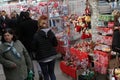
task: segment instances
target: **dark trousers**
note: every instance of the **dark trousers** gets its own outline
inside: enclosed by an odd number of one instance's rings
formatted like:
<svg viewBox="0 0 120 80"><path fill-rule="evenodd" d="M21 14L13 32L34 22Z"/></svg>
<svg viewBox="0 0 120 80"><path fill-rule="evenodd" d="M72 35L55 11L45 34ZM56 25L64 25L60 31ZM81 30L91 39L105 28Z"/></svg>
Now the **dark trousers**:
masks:
<svg viewBox="0 0 120 80"><path fill-rule="evenodd" d="M45 62L39 62L41 69L43 74L44 80L56 80L56 77L54 71L55 64L55 60L48 62L43 63Z"/></svg>

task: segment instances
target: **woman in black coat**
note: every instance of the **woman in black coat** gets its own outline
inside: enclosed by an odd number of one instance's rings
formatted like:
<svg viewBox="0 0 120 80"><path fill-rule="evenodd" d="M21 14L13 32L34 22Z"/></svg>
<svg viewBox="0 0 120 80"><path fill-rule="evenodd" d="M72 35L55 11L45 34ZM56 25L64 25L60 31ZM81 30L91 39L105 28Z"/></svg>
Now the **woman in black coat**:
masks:
<svg viewBox="0 0 120 80"><path fill-rule="evenodd" d="M57 44L57 40L54 34L48 26L48 17L43 15L41 16L40 17L38 21L38 27L39 27L37 32L35 33L33 43L34 50L36 54L36 59L39 63L41 67L42 72L44 77L44 80L56 80L56 78L54 72L55 60L57 52L56 51L55 47L56 47L58 43Z"/></svg>

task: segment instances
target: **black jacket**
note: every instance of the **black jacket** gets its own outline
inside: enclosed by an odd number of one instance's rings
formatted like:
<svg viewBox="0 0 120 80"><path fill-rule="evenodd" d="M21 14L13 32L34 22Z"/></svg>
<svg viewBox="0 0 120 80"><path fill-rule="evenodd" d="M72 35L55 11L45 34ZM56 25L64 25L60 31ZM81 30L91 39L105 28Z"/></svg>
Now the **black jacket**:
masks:
<svg viewBox="0 0 120 80"><path fill-rule="evenodd" d="M119 52L120 54L120 32L117 28L115 31L114 29L113 35L112 46L112 50L116 52Z"/></svg>
<svg viewBox="0 0 120 80"><path fill-rule="evenodd" d="M44 31L40 30L37 32L36 33L34 36L33 44L33 48L36 54L35 57L36 55L36 60L39 60L44 59L57 54L56 49L55 48L58 44L57 40L53 32L50 30L47 32L47 36L46 33Z"/></svg>
<svg viewBox="0 0 120 80"><path fill-rule="evenodd" d="M0 33L2 33L2 30L9 27L10 23L10 20L6 15L4 20L3 16L0 16Z"/></svg>
<svg viewBox="0 0 120 80"><path fill-rule="evenodd" d="M20 23L19 22L17 33L19 39L24 45L30 54L31 51L32 53L32 48L31 50L32 46L32 43L31 45L33 38L33 37L38 28L37 24L39 23L35 20L29 19L25 21L24 21Z"/></svg>

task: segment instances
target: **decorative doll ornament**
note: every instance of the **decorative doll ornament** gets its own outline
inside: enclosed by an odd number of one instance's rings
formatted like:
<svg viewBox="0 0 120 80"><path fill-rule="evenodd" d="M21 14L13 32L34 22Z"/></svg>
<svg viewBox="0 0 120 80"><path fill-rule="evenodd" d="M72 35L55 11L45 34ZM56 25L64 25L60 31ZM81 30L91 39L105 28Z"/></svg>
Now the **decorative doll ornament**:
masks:
<svg viewBox="0 0 120 80"><path fill-rule="evenodd" d="M75 27L75 31L78 32L82 31L81 30L81 26L77 25Z"/></svg>
<svg viewBox="0 0 120 80"><path fill-rule="evenodd" d="M85 13L86 15L90 15L90 10L89 6L86 6Z"/></svg>
<svg viewBox="0 0 120 80"><path fill-rule="evenodd" d="M119 10L114 10L112 13L113 16L115 16L119 17L120 15L120 14Z"/></svg>
<svg viewBox="0 0 120 80"><path fill-rule="evenodd" d="M86 22L90 22L91 21L91 17L89 16L85 16L85 20Z"/></svg>
<svg viewBox="0 0 120 80"><path fill-rule="evenodd" d="M60 16L58 12L59 11L55 9L54 11L54 15L55 17L59 17Z"/></svg>
<svg viewBox="0 0 120 80"><path fill-rule="evenodd" d="M53 7L56 8L58 7L58 2L55 2Z"/></svg>
<svg viewBox="0 0 120 80"><path fill-rule="evenodd" d="M81 39L86 39L86 35L84 31L81 36Z"/></svg>

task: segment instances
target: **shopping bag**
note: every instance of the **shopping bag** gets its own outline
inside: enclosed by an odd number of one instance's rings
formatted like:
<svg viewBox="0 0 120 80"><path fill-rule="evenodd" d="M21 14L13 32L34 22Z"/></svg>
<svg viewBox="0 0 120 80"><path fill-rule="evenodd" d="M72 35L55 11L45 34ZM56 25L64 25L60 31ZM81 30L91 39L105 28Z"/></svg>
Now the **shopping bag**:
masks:
<svg viewBox="0 0 120 80"><path fill-rule="evenodd" d="M32 61L33 65L34 76L34 80L43 80L43 77L40 65L39 64L36 60L34 60Z"/></svg>
<svg viewBox="0 0 120 80"><path fill-rule="evenodd" d="M28 73L27 79L25 80L34 80L33 71L31 69Z"/></svg>

